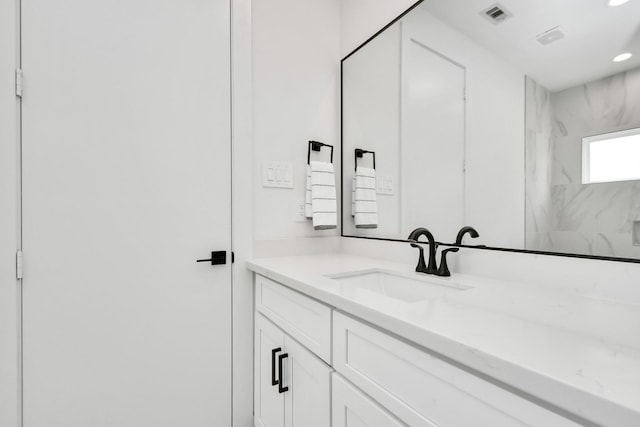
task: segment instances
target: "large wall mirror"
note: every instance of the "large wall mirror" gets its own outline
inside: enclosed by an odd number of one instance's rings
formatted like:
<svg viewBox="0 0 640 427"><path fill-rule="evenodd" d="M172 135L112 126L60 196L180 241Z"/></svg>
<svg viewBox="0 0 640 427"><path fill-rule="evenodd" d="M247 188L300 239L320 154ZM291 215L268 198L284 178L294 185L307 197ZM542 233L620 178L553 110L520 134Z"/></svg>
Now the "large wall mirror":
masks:
<svg viewBox="0 0 640 427"><path fill-rule="evenodd" d="M602 0L530 1L425 0L418 3L342 60L342 223L344 236L405 240L413 228L426 226L440 243L455 243L457 231L464 226L473 226L481 235L476 239L465 238L464 245L570 255L640 261L640 21L640 0L632 0L615 7Z"/></svg>

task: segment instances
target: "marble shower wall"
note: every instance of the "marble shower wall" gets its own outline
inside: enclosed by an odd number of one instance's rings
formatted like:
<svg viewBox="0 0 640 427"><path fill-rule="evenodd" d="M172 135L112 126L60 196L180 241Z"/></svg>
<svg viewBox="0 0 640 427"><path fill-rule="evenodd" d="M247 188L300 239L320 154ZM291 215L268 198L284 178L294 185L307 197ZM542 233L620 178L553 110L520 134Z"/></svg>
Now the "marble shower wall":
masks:
<svg viewBox="0 0 640 427"><path fill-rule="evenodd" d="M525 142L526 185L525 198L525 245L527 249L542 250L549 250L550 243L548 237L551 226L550 222L553 215L552 197L551 190L553 166L553 149L552 126L553 120L550 99L551 92L527 76L525 82L526 95L525 100L525 125L526 129Z"/></svg>
<svg viewBox="0 0 640 427"><path fill-rule="evenodd" d="M620 257L640 258L640 246L634 246L632 240L633 220L640 220L640 181L582 185L581 181L582 137L617 131L640 126L640 68L554 93L550 93L532 80L527 78L527 155L526 159L527 179L527 249Z"/></svg>

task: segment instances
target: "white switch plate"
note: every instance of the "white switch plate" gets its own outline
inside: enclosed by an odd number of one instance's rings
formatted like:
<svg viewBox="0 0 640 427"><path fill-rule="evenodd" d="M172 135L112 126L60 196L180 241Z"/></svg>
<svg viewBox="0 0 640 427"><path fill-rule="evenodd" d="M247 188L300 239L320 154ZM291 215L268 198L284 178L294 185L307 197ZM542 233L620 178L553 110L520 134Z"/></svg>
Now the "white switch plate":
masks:
<svg viewBox="0 0 640 427"><path fill-rule="evenodd" d="M388 195L394 195L394 187L393 176L390 174L385 174L377 173L377 194Z"/></svg>
<svg viewBox="0 0 640 427"><path fill-rule="evenodd" d="M291 163L287 162L267 161L263 161L263 187L286 188L293 188L293 167Z"/></svg>

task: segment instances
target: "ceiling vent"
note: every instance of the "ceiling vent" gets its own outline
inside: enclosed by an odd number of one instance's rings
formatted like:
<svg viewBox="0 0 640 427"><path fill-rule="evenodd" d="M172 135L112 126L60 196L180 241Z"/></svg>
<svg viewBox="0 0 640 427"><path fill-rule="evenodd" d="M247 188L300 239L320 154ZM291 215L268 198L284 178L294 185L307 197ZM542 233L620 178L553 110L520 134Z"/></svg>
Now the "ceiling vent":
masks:
<svg viewBox="0 0 640 427"><path fill-rule="evenodd" d="M496 3L479 13L486 17L490 21L496 25L504 21L513 16L510 12L506 10L503 6L498 3Z"/></svg>
<svg viewBox="0 0 640 427"><path fill-rule="evenodd" d="M536 40L542 45L547 45L561 39L565 37L564 33L559 29L559 25L555 27L551 28L540 34L536 35Z"/></svg>

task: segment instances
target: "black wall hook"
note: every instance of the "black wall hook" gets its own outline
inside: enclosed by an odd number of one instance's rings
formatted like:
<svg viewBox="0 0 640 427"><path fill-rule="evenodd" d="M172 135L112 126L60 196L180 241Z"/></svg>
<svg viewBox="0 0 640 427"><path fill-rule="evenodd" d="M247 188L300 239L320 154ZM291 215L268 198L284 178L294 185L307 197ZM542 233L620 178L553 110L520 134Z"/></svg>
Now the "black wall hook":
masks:
<svg viewBox="0 0 640 427"><path fill-rule="evenodd" d="M328 144L323 143L318 141L309 141L307 163L310 164L310 157L311 151L321 151L322 146L323 147L330 147L331 149L330 158L330 162L333 163L333 146Z"/></svg>
<svg viewBox="0 0 640 427"><path fill-rule="evenodd" d="M362 158L365 154L372 154L373 160L373 168L375 171L376 167L375 152L357 148L354 150L355 158L355 168L357 171L357 160L358 158Z"/></svg>

